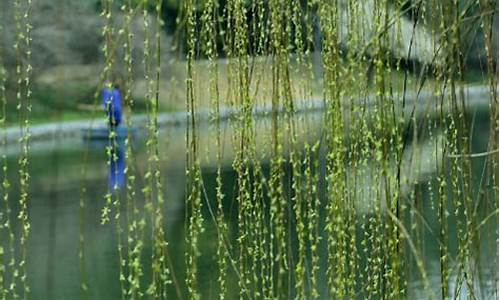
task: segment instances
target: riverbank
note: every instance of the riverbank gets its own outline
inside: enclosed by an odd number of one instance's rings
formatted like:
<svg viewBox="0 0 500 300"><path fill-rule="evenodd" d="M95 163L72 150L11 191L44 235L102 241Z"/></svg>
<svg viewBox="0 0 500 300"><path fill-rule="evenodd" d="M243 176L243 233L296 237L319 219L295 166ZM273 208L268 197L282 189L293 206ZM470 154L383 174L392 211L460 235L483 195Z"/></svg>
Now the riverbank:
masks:
<svg viewBox="0 0 500 300"><path fill-rule="evenodd" d="M80 137L83 129L89 129L106 128L106 124L104 119L97 119L87 119L71 121L65 121L34 125L29 127L30 140L34 142L41 140L63 138L75 138ZM418 94L414 92L408 92L405 97L405 114L408 118L414 109L414 115L418 117L424 114L427 116L432 113L433 106L429 105L435 97L430 91L423 91ZM468 110L484 110L489 108L489 86L468 86L464 88L466 100L466 105ZM170 112L158 114L158 125L161 127L176 126L186 126L186 111L180 111L178 112ZM297 113L311 113L323 111L324 104L324 100L295 101L295 109ZM0 136L4 136L7 145L17 142L23 136L23 130L18 126L12 126L0 131ZM148 114L138 114L131 117L131 124L139 129L145 129L148 122ZM266 104L254 108L254 115L259 118L271 116L272 108L270 104ZM238 110L230 108L221 108L221 121L227 121L237 114ZM211 118L211 112L207 109L202 109L196 115L198 122L204 123L209 122ZM360 103L365 103L369 107L375 103L374 96L369 96L366 100L362 99L356 100ZM397 104L398 109L401 111L402 107L402 94ZM447 105L443 108L447 109ZM279 111L283 111L280 107Z"/></svg>

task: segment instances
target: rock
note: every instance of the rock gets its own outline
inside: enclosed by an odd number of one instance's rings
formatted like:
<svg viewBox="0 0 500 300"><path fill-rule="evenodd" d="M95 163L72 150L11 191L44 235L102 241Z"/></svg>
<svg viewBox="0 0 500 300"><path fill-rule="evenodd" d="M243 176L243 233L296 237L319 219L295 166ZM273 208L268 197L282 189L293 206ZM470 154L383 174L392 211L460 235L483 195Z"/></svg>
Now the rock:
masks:
<svg viewBox="0 0 500 300"><path fill-rule="evenodd" d="M388 19L393 20L397 19L397 22L393 22L387 31L388 40L391 41L390 50L393 56L399 59L405 59L418 61L425 64L436 63L434 59L434 51L438 46L434 43L434 39L425 26L418 23L414 30L412 21L402 16L398 16L398 12L393 8L389 8ZM348 0L340 0L341 12L341 25L340 34L343 45L346 45L350 35L348 25L354 17L357 24L360 24L358 29L362 36L360 40L353 50L357 52L362 52L371 55L373 51L373 41L375 40L377 32L377 24L375 24L375 0L359 1L359 13L353 16L349 15ZM408 50L411 44L411 51L408 58ZM395 25L399 23L399 28Z"/></svg>

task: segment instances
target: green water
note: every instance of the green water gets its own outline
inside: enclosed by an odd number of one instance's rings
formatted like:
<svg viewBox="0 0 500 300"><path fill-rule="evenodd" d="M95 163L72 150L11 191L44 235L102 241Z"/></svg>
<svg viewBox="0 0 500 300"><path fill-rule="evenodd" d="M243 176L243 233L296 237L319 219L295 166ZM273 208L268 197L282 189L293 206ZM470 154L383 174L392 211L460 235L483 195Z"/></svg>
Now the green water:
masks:
<svg viewBox="0 0 500 300"><path fill-rule="evenodd" d="M116 230L114 224L101 225L101 210L108 187L109 168L106 164L105 142L90 144L79 139L67 140L50 140L34 143L31 150L30 172L31 176L29 210L31 229L28 245L28 280L31 290L30 299L81 299L80 285L81 279L79 252L79 236L82 231L85 239L85 265L89 289L89 299L120 299ZM184 203L185 192L184 127L173 127L160 131L161 168L166 204L164 210L165 230L169 244L169 262L173 268L174 284L170 285L171 299L176 299L178 291L186 299L184 251L185 244ZM422 258L434 295L440 295L440 280L438 236L437 204L430 201L436 174L430 169L417 185L410 186L407 190L415 193L415 207L418 213L412 216L408 211L403 222L409 227L412 218L416 218L416 228L408 230ZM203 299L217 299L216 264L216 229L208 205L215 209L215 185L216 167L210 154L201 155L202 173L206 194L203 211L205 232L201 236L200 244L201 254L199 261L199 288ZM497 243L498 227L496 214L481 226L480 238L470 259L477 265L477 295L480 300L496 298L498 250ZM231 166L230 146L226 146L227 157L224 161L223 178L226 197L224 208L229 226L229 239L234 242L237 234L237 208L233 196L236 184L235 173ZM408 250L404 258L407 262L408 299L426 299L422 279L415 265L415 260ZM137 196L139 206L145 202L139 188L144 185L142 176L146 170L146 156L143 139L137 137L134 143L135 167L138 173ZM473 135L473 152L485 152L488 139L488 123L485 116L479 116ZM18 209L16 202L18 194L15 148L9 148L9 177L11 182L10 199L14 214ZM319 290L322 296L326 291L326 246L324 237L319 251L321 264ZM491 213L495 206L493 202L482 200L477 203L478 223ZM237 277L230 266L228 273L228 299L234 299L238 296ZM372 212L361 203L358 218L357 234L362 237L361 225ZM485 158L473 159L476 192ZM456 228L450 224L449 245L452 256L456 256L457 249ZM86 187L85 207L82 212L79 203L82 185ZM143 262L149 265L151 252L147 238ZM314 132L319 132L317 120L311 118L310 125ZM207 140L199 145L211 142L207 129L201 129L201 135L207 135ZM263 155L262 164L264 171L268 172L269 163ZM325 171L323 154L320 159L322 179ZM363 253L358 253L360 266L366 263ZM451 272L450 289L454 288L455 273ZM292 236L289 241L292 248L296 247L296 237ZM7 249L5 232L1 232L4 249ZM309 134L308 139L313 142L320 134ZM363 299L363 287L358 285L359 299ZM85 165L87 170L84 182L81 171ZM324 194L324 179L319 188ZM289 174L289 168L285 167L285 179ZM226 134L224 140L230 140L230 134ZM20 224L14 223L17 231ZM454 224L454 216L449 221ZM144 279L149 276L147 270Z"/></svg>

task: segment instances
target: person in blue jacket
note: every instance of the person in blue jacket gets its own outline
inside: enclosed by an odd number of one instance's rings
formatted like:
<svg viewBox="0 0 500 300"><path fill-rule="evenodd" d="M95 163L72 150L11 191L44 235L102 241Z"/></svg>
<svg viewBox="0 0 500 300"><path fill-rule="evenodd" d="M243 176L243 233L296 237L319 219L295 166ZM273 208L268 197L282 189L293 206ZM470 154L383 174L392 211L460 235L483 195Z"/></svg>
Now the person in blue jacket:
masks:
<svg viewBox="0 0 500 300"><path fill-rule="evenodd" d="M104 88L102 91L102 103L107 113L108 119L109 124L110 128L115 128L121 123L122 117L122 97L119 88L118 84L116 84L111 88Z"/></svg>

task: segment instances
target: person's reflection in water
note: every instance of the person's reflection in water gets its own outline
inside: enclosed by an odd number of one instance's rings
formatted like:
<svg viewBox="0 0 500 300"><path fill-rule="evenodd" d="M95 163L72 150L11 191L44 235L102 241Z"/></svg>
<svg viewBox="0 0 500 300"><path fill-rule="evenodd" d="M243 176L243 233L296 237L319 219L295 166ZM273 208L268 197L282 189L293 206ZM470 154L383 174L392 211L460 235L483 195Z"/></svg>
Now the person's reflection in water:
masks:
<svg viewBox="0 0 500 300"><path fill-rule="evenodd" d="M110 190L114 192L119 190L125 186L125 164L124 151L124 147L122 143L116 143L112 148L110 157L108 183L109 181L109 186Z"/></svg>

